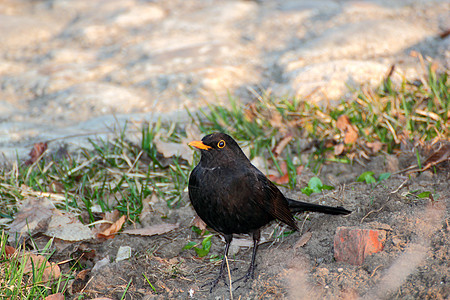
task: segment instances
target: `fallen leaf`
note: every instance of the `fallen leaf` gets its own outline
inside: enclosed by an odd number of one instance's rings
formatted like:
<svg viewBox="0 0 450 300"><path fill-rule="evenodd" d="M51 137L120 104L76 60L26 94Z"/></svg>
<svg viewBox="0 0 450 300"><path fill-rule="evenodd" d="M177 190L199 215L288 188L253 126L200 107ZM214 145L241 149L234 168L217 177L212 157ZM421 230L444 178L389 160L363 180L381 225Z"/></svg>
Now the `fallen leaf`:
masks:
<svg viewBox="0 0 450 300"><path fill-rule="evenodd" d="M97 238L105 238L107 239L114 238L116 233L121 229L126 220L126 215L124 215L121 217L115 222L105 230L103 232L97 233Z"/></svg>
<svg viewBox="0 0 450 300"><path fill-rule="evenodd" d="M444 143L446 144L441 144L439 148L424 161L422 171L429 169L429 168L447 160L450 160L450 143Z"/></svg>
<svg viewBox="0 0 450 300"><path fill-rule="evenodd" d="M111 212L107 212L104 214L102 222L98 222L92 230L95 237L99 233L103 232L106 230L115 222L120 218L120 213L118 210L114 210Z"/></svg>
<svg viewBox="0 0 450 300"><path fill-rule="evenodd" d="M346 144L354 144L357 140L359 136L357 130L353 127L355 126L349 126L347 129L346 133L345 131L344 142Z"/></svg>
<svg viewBox="0 0 450 300"><path fill-rule="evenodd" d="M179 223L175 224L164 223L162 224L152 225L152 226L136 229L132 229L124 230L122 233L137 235L146 236L158 235L166 233L171 231L179 227Z"/></svg>
<svg viewBox="0 0 450 300"><path fill-rule="evenodd" d="M5 246L5 251L6 257L10 257L15 253L16 249L13 247L6 245Z"/></svg>
<svg viewBox="0 0 450 300"><path fill-rule="evenodd" d="M48 262L44 256L32 254L27 252L27 253L23 254L25 263L24 269L24 273L28 273L34 271L40 270L40 269L44 263L45 265L42 275L42 278L45 282L51 279L55 279L59 277L61 273L58 265L54 263Z"/></svg>
<svg viewBox="0 0 450 300"><path fill-rule="evenodd" d="M151 199L149 196L142 201L143 205L143 207L139 216L139 220L143 220L149 215L150 215L153 210L150 204ZM155 193L153 193L152 196L152 198L154 194L155 196Z"/></svg>
<svg viewBox="0 0 450 300"><path fill-rule="evenodd" d="M334 154L337 156L343 153L343 152L345 148L345 144L344 143L341 143L337 144L334 148Z"/></svg>
<svg viewBox="0 0 450 300"><path fill-rule="evenodd" d="M32 150L31 150L29 154L30 158L25 162L25 165L30 165L36 162L44 153L47 149L47 143L43 142L39 143L35 143Z"/></svg>
<svg viewBox="0 0 450 300"><path fill-rule="evenodd" d="M370 150L371 148L372 153L376 154L377 153L382 149L383 143L382 143L379 141L376 141L372 142L367 142L366 145Z"/></svg>
<svg viewBox="0 0 450 300"><path fill-rule="evenodd" d="M91 270L90 269L86 269L81 271L76 275L74 282L72 284L72 294L78 293L83 290L88 281L89 281L90 277Z"/></svg>
<svg viewBox="0 0 450 300"><path fill-rule="evenodd" d="M54 215L52 216L47 229L43 234L50 237L55 237L62 240L69 241L77 241L88 240L93 238L93 233L89 227L81 223L75 215L68 213L61 215Z"/></svg>
<svg viewBox="0 0 450 300"><path fill-rule="evenodd" d="M195 215L195 216L192 222L191 222L193 226L195 226L201 230L203 235L207 228L207 226L205 222L197 215Z"/></svg>
<svg viewBox="0 0 450 300"><path fill-rule="evenodd" d="M296 169L296 173L297 175L301 175L304 169L304 166L302 165L298 166Z"/></svg>
<svg viewBox="0 0 450 300"><path fill-rule="evenodd" d="M342 132L344 132L347 128L350 124L351 125L349 117L346 115L341 115L337 118L336 123L336 127Z"/></svg>
<svg viewBox="0 0 450 300"><path fill-rule="evenodd" d="M280 140L276 146L272 149L272 153L273 153L275 157L278 157L293 138L293 136L289 134Z"/></svg>
<svg viewBox="0 0 450 300"><path fill-rule="evenodd" d="M185 143L165 142L159 139L155 139L154 142L159 153L160 152L166 158L177 157L175 156L181 157L186 160L188 161L192 160L192 150Z"/></svg>
<svg viewBox="0 0 450 300"><path fill-rule="evenodd" d="M340 115L342 116L339 116L336 122L336 126L344 135L344 143L347 144L352 144L356 142L358 138L359 137L357 128L351 124L349 117L345 115Z"/></svg>
<svg viewBox="0 0 450 300"><path fill-rule="evenodd" d="M450 35L450 29L449 29L442 31L439 35L440 38L443 39L444 39Z"/></svg>
<svg viewBox="0 0 450 300"><path fill-rule="evenodd" d="M280 185L289 183L289 175L287 172L286 174L280 177L279 177L272 175L268 175L268 177L271 181L275 183L280 184Z"/></svg>
<svg viewBox="0 0 450 300"><path fill-rule="evenodd" d="M23 202L25 203L21 207L20 211L16 214L14 220L11 224L9 228L9 236L8 241L14 241L18 236L22 239L34 234L46 231L47 226L50 221L53 214L54 214L54 210L49 203L47 199L30 198Z"/></svg>
<svg viewBox="0 0 450 300"><path fill-rule="evenodd" d="M283 122L283 118L281 114L277 111L275 110L271 112L271 117L269 121L271 126L271 127L278 128L283 128L284 126Z"/></svg>
<svg viewBox="0 0 450 300"><path fill-rule="evenodd" d="M296 243L295 242L294 249L297 249L304 246L310 240L312 236L312 234L309 230L308 232L304 233Z"/></svg>
<svg viewBox="0 0 450 300"><path fill-rule="evenodd" d="M50 295L46 297L45 296L45 300L64 300L65 298L63 294L61 293L57 293L55 294Z"/></svg>
<svg viewBox="0 0 450 300"><path fill-rule="evenodd" d="M186 138L183 138L180 143L167 142L161 141L160 138L155 139L154 142L159 152L163 154L164 157L169 158L175 156L180 156L191 164L193 161L193 152L191 148L188 144L190 142L197 139L201 134L200 130L192 124L190 124L185 127L186 134Z"/></svg>

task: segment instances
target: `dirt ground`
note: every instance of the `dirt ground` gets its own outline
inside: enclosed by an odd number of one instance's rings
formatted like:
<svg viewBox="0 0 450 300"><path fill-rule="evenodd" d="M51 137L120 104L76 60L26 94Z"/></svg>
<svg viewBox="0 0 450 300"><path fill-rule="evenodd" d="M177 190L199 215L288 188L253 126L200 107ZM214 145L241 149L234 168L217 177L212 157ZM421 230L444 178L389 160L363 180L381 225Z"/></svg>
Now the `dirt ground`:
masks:
<svg viewBox="0 0 450 300"><path fill-rule="evenodd" d="M132 280L125 299L167 299L171 298L194 299L407 299L450 299L449 208L450 190L449 186L450 168L448 161L432 172L393 175L376 186L354 181L364 171L371 170L376 174L406 167L414 162L414 156L380 157L372 159L366 166L337 164L325 165L319 175L325 183L335 186L336 190L308 197L300 192L300 187L310 178L307 170L300 176L296 190L282 190L291 198L317 203L345 207L353 212L347 216L332 216L315 213L297 215L300 231L275 240L269 237L274 230L290 230L275 222L263 231L263 236L268 240L260 245L256 262L257 266L254 280L233 285L232 292L222 280L210 294L209 286L201 286L214 279L220 267L220 261L210 261L209 256L199 259L193 250L182 250L189 241L201 241L201 237L192 231L190 224L195 214L186 198L187 205L181 208L169 210L168 218L159 222L180 223L179 228L167 234L150 237L133 236L122 234L106 242L74 244L56 251L53 259L61 261L81 251L96 253L79 262L87 269L91 269L97 261L109 256L109 262L104 266L87 274L88 283L74 282L70 289L72 293L69 299L76 299L80 294L75 291L80 290L90 298L101 297L120 299L127 285ZM383 251L367 257L362 265L356 266L336 261L333 256L333 238L338 226L346 226L387 230L387 237ZM229 262L233 280L240 277L247 271L251 256L251 247L233 247ZM130 246L132 250L132 259L114 262L119 246ZM217 234L212 240L211 254L221 255L225 244ZM293 247L305 232L312 232L311 238L302 247ZM431 191L435 200L413 196L424 191ZM144 273L154 290L145 279Z"/></svg>

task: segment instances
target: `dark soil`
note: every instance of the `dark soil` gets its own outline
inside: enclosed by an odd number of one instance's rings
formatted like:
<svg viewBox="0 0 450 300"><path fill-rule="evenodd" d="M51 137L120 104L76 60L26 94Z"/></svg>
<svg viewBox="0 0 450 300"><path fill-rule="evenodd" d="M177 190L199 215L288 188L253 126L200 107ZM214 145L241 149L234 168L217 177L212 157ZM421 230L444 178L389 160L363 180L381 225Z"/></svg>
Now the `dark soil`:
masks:
<svg viewBox="0 0 450 300"><path fill-rule="evenodd" d="M449 184L450 168L448 162L432 172L393 175L376 186L354 181L364 171L370 170L378 174L407 166L413 163L413 158L379 157L364 165L327 165L323 167L319 176L327 183L336 187L334 191L308 197L300 192L300 188L309 178L308 172L304 171L295 190L283 190L291 198L328 205L341 206L353 211L349 216L331 216L314 213L297 215L300 231L277 239L268 237L275 231L279 233L290 229L275 223L265 229L263 235L269 240L259 246L255 279L233 285L232 296L229 288L222 280L210 294L209 286L201 286L215 278L220 266L220 260L210 261L210 255L222 255L224 244L219 235L213 237L213 243L210 254L205 258L198 258L193 250L182 250L189 241L200 242L202 238L192 231L190 226L194 213L187 200L183 208L168 210L168 218L159 222L180 223L180 228L167 234L150 237L131 236L123 234L102 243L86 243L73 245L57 252L54 258L67 258L81 247L85 253L92 248L96 254L81 262L85 268L91 268L98 261L108 256L110 263L88 274L88 284L77 282L73 284L71 299L75 299L83 292L88 298L103 297L120 299L129 283L126 299L167 299L171 298L196 299L331 299L446 299L450 296L449 209L450 189ZM387 230L387 235L384 250L366 258L362 265L356 266L334 260L333 252L333 237L338 226L346 226ZM229 261L233 280L241 277L247 270L251 255L251 247L234 247ZM119 246L131 246L132 259L114 262ZM303 247L293 247L303 234L308 231L313 234ZM435 198L418 198L412 194L430 190ZM147 277L154 289L147 282L143 275Z"/></svg>

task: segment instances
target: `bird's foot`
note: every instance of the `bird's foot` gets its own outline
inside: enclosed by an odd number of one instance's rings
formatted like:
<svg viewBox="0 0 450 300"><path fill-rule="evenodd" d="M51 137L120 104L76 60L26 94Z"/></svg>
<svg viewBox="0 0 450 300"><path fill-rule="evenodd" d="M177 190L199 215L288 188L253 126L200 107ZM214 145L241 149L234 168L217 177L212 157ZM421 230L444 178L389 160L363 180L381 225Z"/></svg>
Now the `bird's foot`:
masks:
<svg viewBox="0 0 450 300"><path fill-rule="evenodd" d="M223 279L225 285L228 286L228 284L224 275L224 273L220 274L219 275L216 279L203 285L199 288L204 288L206 286L211 286L210 288L210 292L211 294L213 290L217 285L221 278L222 279Z"/></svg>
<svg viewBox="0 0 450 300"><path fill-rule="evenodd" d="M250 278L253 279L254 279L254 267L250 267L247 273L243 276L234 281L232 282L234 283L238 283L236 282L243 281L245 284Z"/></svg>

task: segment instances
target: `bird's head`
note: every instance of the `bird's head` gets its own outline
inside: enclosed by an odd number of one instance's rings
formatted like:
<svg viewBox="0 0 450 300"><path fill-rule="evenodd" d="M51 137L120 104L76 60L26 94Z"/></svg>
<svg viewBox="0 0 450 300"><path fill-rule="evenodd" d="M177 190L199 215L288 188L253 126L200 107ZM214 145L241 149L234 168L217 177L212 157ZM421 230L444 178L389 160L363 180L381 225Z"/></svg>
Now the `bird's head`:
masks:
<svg viewBox="0 0 450 300"><path fill-rule="evenodd" d="M187 144L198 149L200 149L202 156L201 160L209 163L224 164L235 161L243 161L241 160L249 161L235 140L230 136L224 133L213 133L203 137L201 141L193 141Z"/></svg>

